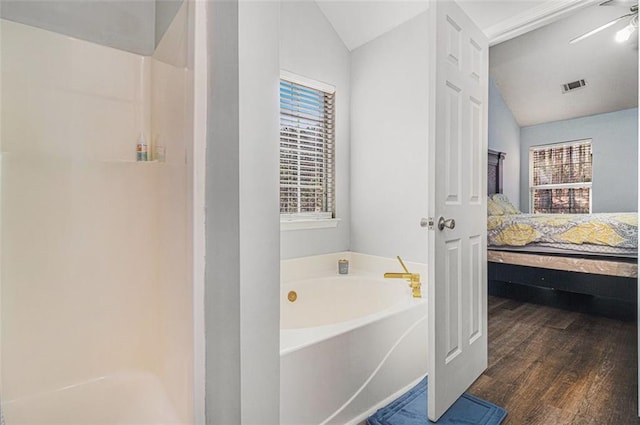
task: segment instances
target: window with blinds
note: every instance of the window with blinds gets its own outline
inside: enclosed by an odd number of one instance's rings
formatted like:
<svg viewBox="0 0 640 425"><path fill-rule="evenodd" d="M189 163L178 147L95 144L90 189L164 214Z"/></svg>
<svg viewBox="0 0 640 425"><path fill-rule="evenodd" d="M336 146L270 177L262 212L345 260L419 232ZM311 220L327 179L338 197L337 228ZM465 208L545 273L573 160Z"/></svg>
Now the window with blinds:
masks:
<svg viewBox="0 0 640 425"><path fill-rule="evenodd" d="M334 90L326 91L281 78L280 85L280 213L287 218L333 218L335 213L334 170Z"/></svg>
<svg viewBox="0 0 640 425"><path fill-rule="evenodd" d="M531 210L535 213L590 213L592 201L591 197L592 179L592 158L591 139L572 142L534 147L530 148L530 174Z"/></svg>

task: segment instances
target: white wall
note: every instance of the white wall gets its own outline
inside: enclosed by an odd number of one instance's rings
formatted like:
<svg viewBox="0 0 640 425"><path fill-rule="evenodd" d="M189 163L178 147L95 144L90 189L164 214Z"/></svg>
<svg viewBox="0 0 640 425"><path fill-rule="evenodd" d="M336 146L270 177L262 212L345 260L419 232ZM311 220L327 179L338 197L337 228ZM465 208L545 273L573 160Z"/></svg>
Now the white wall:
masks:
<svg viewBox="0 0 640 425"><path fill-rule="evenodd" d="M209 64L206 174L206 268L205 272L206 380L206 420L208 424L277 424L279 420L279 245L280 241L278 193L279 147L279 39L279 4L275 2L211 2L207 3Z"/></svg>
<svg viewBox="0 0 640 425"><path fill-rule="evenodd" d="M264 143L279 140L279 42L278 38L279 2L239 2L239 38L240 162L240 278L241 351L239 360L242 366L241 374L242 424L279 424L280 336L280 323L279 306L280 302L279 209L279 143Z"/></svg>
<svg viewBox="0 0 640 425"><path fill-rule="evenodd" d="M520 199L521 210L528 211L529 205L529 178L528 156L530 146L591 138L593 158L592 212L621 212L636 211L638 199L638 164L635 160L638 154L638 109L634 108L620 111L526 127L521 128L520 182L521 184Z"/></svg>
<svg viewBox="0 0 640 425"><path fill-rule="evenodd" d="M336 87L335 101L336 121L335 149L336 183L336 217L340 219L337 228L302 230L282 230L281 257L283 259L349 250L350 217L349 174L350 148L350 57L349 52L315 2L310 0L301 1L283 1L280 6L280 68L305 77L330 84Z"/></svg>
<svg viewBox="0 0 640 425"><path fill-rule="evenodd" d="M427 212L428 78L428 48L427 13L423 14L352 52L351 75L351 158L351 251L387 257L401 256L408 261L427 263L427 231L419 226L419 221Z"/></svg>
<svg viewBox="0 0 640 425"><path fill-rule="evenodd" d="M140 369L159 374L184 421L191 420L192 306L188 260L190 241L188 222L187 184L188 166L184 160L189 142L186 79L186 71L148 58L7 21L2 21L2 134L2 310L2 386L4 399L44 392L124 370ZM150 141L151 130L167 146L167 163L136 163L136 139L142 130Z"/></svg>
<svg viewBox="0 0 640 425"><path fill-rule="evenodd" d="M206 424L241 423L240 342L240 287L239 228L239 177L237 172L239 165L239 134L238 21L238 11L236 2L210 2L207 6L207 34L208 66L206 174L205 185L205 245L205 335L206 379L205 406ZM227 384L225 390L220 385L221 381Z"/></svg>
<svg viewBox="0 0 640 425"><path fill-rule="evenodd" d="M504 162L503 192L517 208L520 201L520 129L512 113L506 104L499 90L492 78L489 79L488 118L488 148L497 151L507 153Z"/></svg>

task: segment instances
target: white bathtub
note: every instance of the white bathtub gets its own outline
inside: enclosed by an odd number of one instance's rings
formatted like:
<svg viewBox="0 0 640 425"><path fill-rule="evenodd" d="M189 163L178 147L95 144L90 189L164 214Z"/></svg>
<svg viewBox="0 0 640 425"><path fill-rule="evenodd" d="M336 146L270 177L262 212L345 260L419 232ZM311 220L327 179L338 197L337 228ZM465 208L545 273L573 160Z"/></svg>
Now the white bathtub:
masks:
<svg viewBox="0 0 640 425"><path fill-rule="evenodd" d="M408 389L427 374L427 314L426 299L412 299L410 290L405 280L393 280L361 275L334 276L336 277L310 279L282 284L281 319L281 424L338 424L357 423ZM287 294L294 290L298 296L295 302L288 301Z"/></svg>
<svg viewBox="0 0 640 425"><path fill-rule="evenodd" d="M3 402L2 407L6 425L22 424L29 425L83 425L120 424L124 425L161 424L182 424L160 381L155 375L140 371L131 371L93 379L42 393Z"/></svg>

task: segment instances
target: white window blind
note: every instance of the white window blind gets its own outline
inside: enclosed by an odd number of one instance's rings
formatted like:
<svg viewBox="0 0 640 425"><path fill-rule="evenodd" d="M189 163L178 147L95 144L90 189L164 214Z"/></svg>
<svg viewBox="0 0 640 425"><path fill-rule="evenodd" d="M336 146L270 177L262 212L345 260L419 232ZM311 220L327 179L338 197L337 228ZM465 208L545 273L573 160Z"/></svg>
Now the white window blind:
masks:
<svg viewBox="0 0 640 425"><path fill-rule="evenodd" d="M280 85L280 214L292 217L311 218L332 218L335 212L334 175L334 93L316 89L281 78Z"/></svg>
<svg viewBox="0 0 640 425"><path fill-rule="evenodd" d="M591 213L592 157L591 140L582 140L580 141L534 147L530 149L530 184L532 212L537 213Z"/></svg>

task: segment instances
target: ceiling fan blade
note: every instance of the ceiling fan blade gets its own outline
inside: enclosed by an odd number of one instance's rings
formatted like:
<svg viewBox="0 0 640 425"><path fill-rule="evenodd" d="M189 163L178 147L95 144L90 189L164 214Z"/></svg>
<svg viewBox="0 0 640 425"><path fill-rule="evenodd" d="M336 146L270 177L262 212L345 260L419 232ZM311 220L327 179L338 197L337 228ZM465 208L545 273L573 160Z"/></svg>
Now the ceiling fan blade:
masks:
<svg viewBox="0 0 640 425"><path fill-rule="evenodd" d="M625 7L629 7L638 1L634 0L606 0L599 3L599 6L614 6Z"/></svg>
<svg viewBox="0 0 640 425"><path fill-rule="evenodd" d="M606 23L577 37L574 38L569 41L569 44L573 44L577 42L581 41L607 28L613 25L621 20L625 18L633 15L633 13L627 14Z"/></svg>

